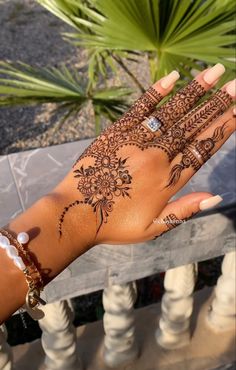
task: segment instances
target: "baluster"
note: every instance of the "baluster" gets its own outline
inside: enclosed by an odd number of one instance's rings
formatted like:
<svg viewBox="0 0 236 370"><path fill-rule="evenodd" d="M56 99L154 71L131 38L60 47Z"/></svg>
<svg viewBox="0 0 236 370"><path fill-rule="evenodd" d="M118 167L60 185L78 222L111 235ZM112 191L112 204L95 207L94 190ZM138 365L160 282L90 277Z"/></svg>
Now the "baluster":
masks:
<svg viewBox="0 0 236 370"><path fill-rule="evenodd" d="M193 308L193 294L197 273L197 265L193 264L182 266L168 270L165 275L164 284L166 291L163 297L161 306L162 310L162 314L160 319L159 326L156 332L156 342L162 347L167 349L178 348L185 346L190 342L190 319Z"/></svg>
<svg viewBox="0 0 236 370"><path fill-rule="evenodd" d="M74 317L74 313L67 301L62 301L48 304L42 308L45 314L44 318L38 321L42 331L42 345L46 355L45 360L46 370L81 370L82 368L80 360L77 355L76 332L72 322Z"/></svg>
<svg viewBox="0 0 236 370"><path fill-rule="evenodd" d="M11 347L8 345L7 340L7 330L5 325L4 324L0 326L0 370L13 370L13 357Z"/></svg>
<svg viewBox="0 0 236 370"><path fill-rule="evenodd" d="M226 254L223 260L222 267L222 274L219 278L216 285L215 290L215 297L211 305L211 309L207 317L207 322L212 329L217 330L225 331L230 329L235 330L236 303L236 281L235 283L236 275L235 271L236 267L236 252L233 251Z"/></svg>
<svg viewBox="0 0 236 370"><path fill-rule="evenodd" d="M134 310L133 306L137 298L137 290L135 281L122 285L110 285L108 288L104 289L103 296L103 303L105 311L104 318L104 328L105 332L104 347L104 362L111 367L115 367L131 361L138 356L138 349L135 338Z"/></svg>

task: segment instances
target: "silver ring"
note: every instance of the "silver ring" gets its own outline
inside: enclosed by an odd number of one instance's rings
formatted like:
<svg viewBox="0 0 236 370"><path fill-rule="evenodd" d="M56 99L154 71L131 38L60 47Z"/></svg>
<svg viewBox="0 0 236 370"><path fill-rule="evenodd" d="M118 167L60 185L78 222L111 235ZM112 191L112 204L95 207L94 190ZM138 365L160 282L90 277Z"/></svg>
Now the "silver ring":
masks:
<svg viewBox="0 0 236 370"><path fill-rule="evenodd" d="M161 127L162 126L162 122L157 119L156 117L152 116L150 116L145 119L146 126L153 132L154 132L158 131Z"/></svg>
<svg viewBox="0 0 236 370"><path fill-rule="evenodd" d="M192 152L199 161L199 162L204 163L204 159L200 152L195 148L196 147L191 146L191 150Z"/></svg>

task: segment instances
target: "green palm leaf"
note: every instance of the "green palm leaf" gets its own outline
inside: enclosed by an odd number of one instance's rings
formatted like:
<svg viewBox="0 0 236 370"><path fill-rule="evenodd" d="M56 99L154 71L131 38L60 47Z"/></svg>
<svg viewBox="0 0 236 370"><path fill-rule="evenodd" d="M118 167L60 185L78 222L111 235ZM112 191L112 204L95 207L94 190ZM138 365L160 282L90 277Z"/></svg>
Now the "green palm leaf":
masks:
<svg viewBox="0 0 236 370"><path fill-rule="evenodd" d="M58 109L65 110L63 120L74 114L75 116L85 104L91 100L95 114L99 111L101 116L114 120L128 107L128 99L132 91L129 89L119 87L102 89L88 89L87 83L83 85L75 69L70 70L64 65L57 69L53 67L47 68L32 67L24 63L20 63L13 65L12 63L0 62L0 73L3 77L0 78L0 106L24 105L53 102L58 104Z"/></svg>
<svg viewBox="0 0 236 370"><path fill-rule="evenodd" d="M128 0L57 0L52 1L46 0L37 0L44 6L71 25L76 29L76 33L66 34L67 37L71 37L77 45L81 45L95 50L109 50L114 53L118 51L143 51L148 53L153 81L173 69L179 69L188 77L190 73L183 68L183 63L199 61L209 64L221 62L230 69L234 68L234 62L229 59L235 56L232 47L235 39L233 34L235 26L234 22L235 12L234 0L204 0L197 0L193 1L187 0Z"/></svg>

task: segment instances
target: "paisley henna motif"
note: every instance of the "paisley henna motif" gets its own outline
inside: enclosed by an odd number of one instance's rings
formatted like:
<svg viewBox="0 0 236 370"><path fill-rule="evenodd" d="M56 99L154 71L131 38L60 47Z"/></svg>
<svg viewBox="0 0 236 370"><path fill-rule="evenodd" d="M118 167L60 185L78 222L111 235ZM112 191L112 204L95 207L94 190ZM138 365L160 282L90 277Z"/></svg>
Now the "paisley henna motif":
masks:
<svg viewBox="0 0 236 370"><path fill-rule="evenodd" d="M174 186L179 180L181 175L182 171L187 168L192 167L195 172L199 170L204 163L210 158L213 150L217 142L223 140L225 132L227 128L227 121L221 126L217 127L214 131L213 136L209 138L201 140L196 140L189 146L184 149L181 161L173 167L170 173L169 181L166 187Z"/></svg>

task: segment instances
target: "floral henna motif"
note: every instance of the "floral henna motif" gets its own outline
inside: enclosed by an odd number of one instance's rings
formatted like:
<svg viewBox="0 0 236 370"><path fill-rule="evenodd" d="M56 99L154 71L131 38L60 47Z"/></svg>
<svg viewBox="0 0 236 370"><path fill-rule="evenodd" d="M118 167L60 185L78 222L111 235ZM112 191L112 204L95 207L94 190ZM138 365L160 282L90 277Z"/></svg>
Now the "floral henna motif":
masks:
<svg viewBox="0 0 236 370"><path fill-rule="evenodd" d="M182 171L187 168L192 167L195 172L199 170L204 163L210 158L213 150L217 142L223 140L225 132L227 128L226 124L229 121L227 121L221 126L217 127L214 131L213 136L210 138L204 139L199 141L197 140L183 150L182 158L180 163L175 165L172 169L170 173L169 181L166 187L174 186L180 178Z"/></svg>
<svg viewBox="0 0 236 370"><path fill-rule="evenodd" d="M232 99L228 93L224 91L219 90L208 102L205 102L193 110L169 129L167 133L161 137L157 139L157 146L165 152L171 162L176 155L184 149L188 142L191 142L194 137L201 132L210 125L210 123L222 114L232 103Z"/></svg>
<svg viewBox="0 0 236 370"><path fill-rule="evenodd" d="M89 204L93 209L97 217L97 233L102 225L107 222L108 217L114 206L116 198L120 196L125 197L129 197L129 191L131 187L132 178L128 171L127 158L124 159L118 156L118 151L123 147L129 145L133 145L142 150L150 148L160 148L168 152L168 145L165 146L155 134L139 123L154 109L155 105L162 99L161 95L151 87L131 108L127 113L112 125L105 130L84 152L78 159L74 165L74 178L78 181L77 188L82 196L82 200L76 201L65 207L59 221L59 231L62 236L62 225L67 212L73 207L82 204ZM82 164L79 166L80 161L88 157L93 163L86 167ZM180 135L176 130L175 135L180 137ZM176 149L178 140L176 140Z"/></svg>
<svg viewBox="0 0 236 370"><path fill-rule="evenodd" d="M153 116L163 123L163 125L160 129L163 133L176 122L184 116L198 101L205 93L205 89L195 80L193 80L186 86L182 89L177 92L173 98L172 98L165 104L157 110L152 113L152 117Z"/></svg>
<svg viewBox="0 0 236 370"><path fill-rule="evenodd" d="M127 145L129 141L127 135L131 134L133 141L139 134L139 127L136 125L140 122L154 110L156 105L163 99L162 95L156 91L153 87L150 87L132 106L125 114L112 125L103 131L103 134L90 145L78 159L75 163L73 167L75 167L78 161L88 156L96 158L96 153L100 153L107 150L107 155L109 155L111 151L116 152L117 148L123 145ZM142 135L142 137L147 136L147 140L151 141L154 135L149 135L149 131L145 130ZM109 149L108 146L108 141L109 143Z"/></svg>
<svg viewBox="0 0 236 370"><path fill-rule="evenodd" d="M129 111L114 124L107 128L84 152L78 159L73 167L74 178L78 179L77 188L83 197L83 200L76 201L65 207L59 221L59 229L60 237L62 234L62 226L66 214L71 208L80 204L87 204L91 205L97 217L97 233L104 222L105 224L111 210L112 212L116 197L130 197L129 192L132 178L128 171L127 158L123 159L117 155L118 150L125 145L135 145L142 149L149 146L148 145L154 137L149 131L142 126L137 124L154 109L156 104L163 98L154 88L150 87L144 95L136 101ZM93 160L93 164L87 167L83 165L78 167L79 162L85 158L89 158Z"/></svg>

